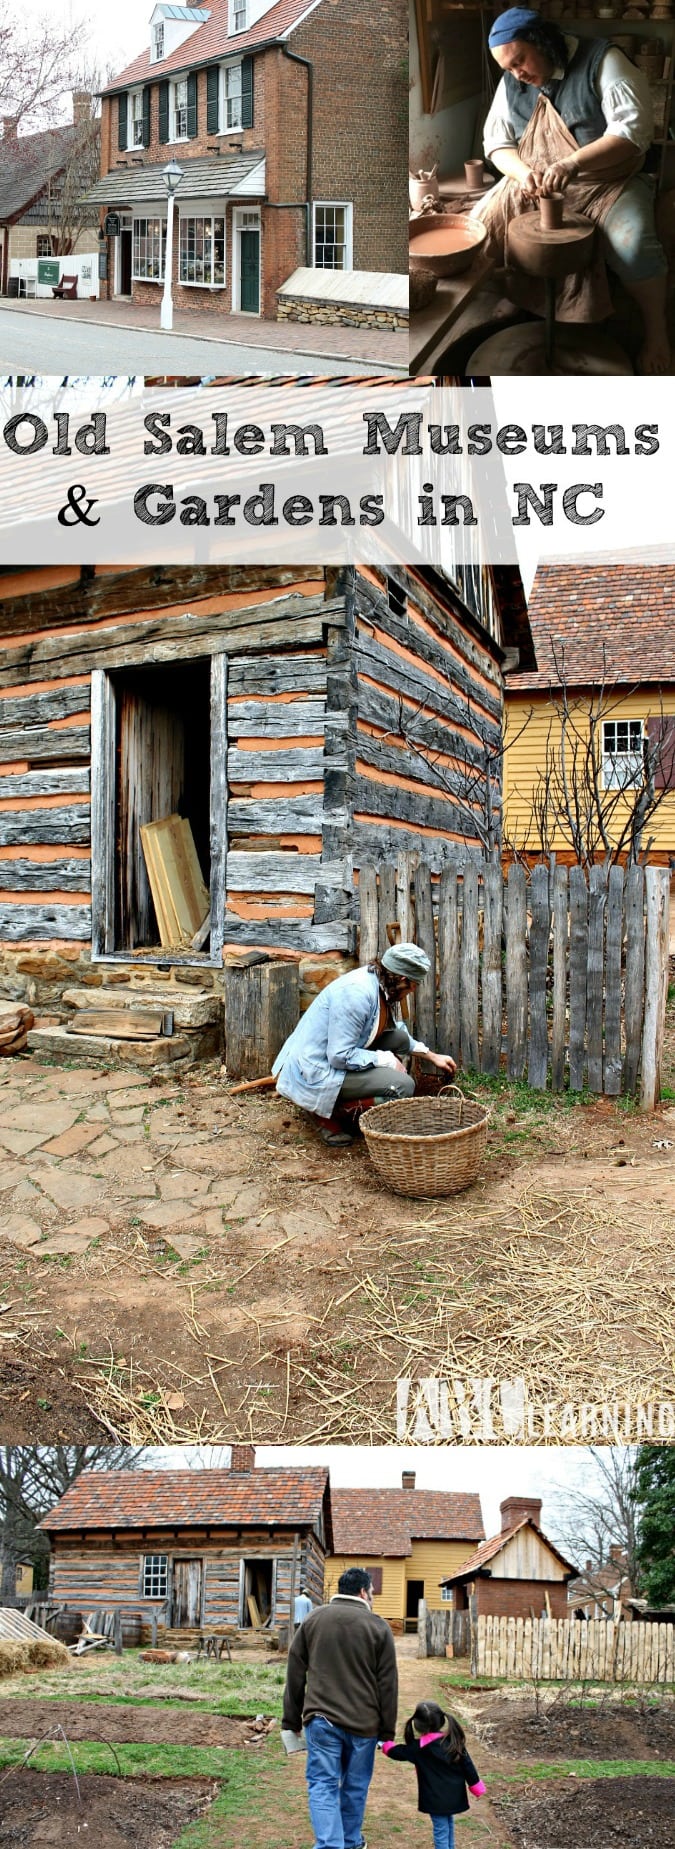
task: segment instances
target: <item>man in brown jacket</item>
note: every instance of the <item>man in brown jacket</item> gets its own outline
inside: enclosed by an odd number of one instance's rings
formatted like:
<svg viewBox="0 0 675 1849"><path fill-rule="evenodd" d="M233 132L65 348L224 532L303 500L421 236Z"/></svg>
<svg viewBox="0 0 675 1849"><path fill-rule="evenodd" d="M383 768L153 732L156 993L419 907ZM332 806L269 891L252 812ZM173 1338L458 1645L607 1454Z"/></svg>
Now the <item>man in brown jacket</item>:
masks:
<svg viewBox="0 0 675 1849"><path fill-rule="evenodd" d="M368 1849L361 1831L378 1739L393 1738L396 1726L398 1682L394 1639L387 1623L372 1611L373 1587L367 1570L352 1567L339 1578L338 1591L326 1606L317 1608L302 1622L289 1651L282 1726L299 1734L304 1723L307 1745L307 1779L310 1816L315 1835L314 1849Z"/></svg>

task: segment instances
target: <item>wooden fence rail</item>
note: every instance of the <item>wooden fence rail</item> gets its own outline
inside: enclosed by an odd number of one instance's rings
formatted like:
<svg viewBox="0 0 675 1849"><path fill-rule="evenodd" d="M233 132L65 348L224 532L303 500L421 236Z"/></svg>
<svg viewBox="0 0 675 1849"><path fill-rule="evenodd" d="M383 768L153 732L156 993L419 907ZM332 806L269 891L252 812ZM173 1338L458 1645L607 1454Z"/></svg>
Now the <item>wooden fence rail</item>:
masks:
<svg viewBox="0 0 675 1849"><path fill-rule="evenodd" d="M480 1616L472 1629L471 1674L528 1681L588 1681L648 1684L675 1684L675 1625L664 1623L625 1622L610 1620L532 1619Z"/></svg>
<svg viewBox="0 0 675 1849"><path fill-rule="evenodd" d="M416 1034L475 1071L497 1075L503 1058L510 1079L525 1078L534 1089L563 1090L567 1072L571 1091L589 1090L611 1096L638 1093L644 1109L658 1102L668 976L669 873L662 867L591 867L588 883L582 868L533 866L529 880L522 865L511 865L506 880L499 865L468 863L461 874L448 864L437 879L417 854L404 854L394 866L363 864L359 872L361 962L380 954L395 933L423 944L431 959L431 972L416 991Z"/></svg>
<svg viewBox="0 0 675 1849"><path fill-rule="evenodd" d="M441 1609L432 1609L423 1598L419 1603L417 1628L418 1640L418 1653L420 1657L445 1656L450 1645L455 1656L469 1656L471 1649L471 1616L469 1611L457 1611L448 1605Z"/></svg>

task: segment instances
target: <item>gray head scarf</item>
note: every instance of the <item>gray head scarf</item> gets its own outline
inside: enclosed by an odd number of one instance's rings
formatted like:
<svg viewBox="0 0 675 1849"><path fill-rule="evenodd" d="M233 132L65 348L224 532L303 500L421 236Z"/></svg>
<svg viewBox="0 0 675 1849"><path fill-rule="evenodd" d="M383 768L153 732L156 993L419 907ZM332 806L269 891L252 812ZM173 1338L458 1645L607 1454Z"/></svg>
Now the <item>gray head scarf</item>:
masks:
<svg viewBox="0 0 675 1849"><path fill-rule="evenodd" d="M383 954L381 961L384 968L393 975L418 983L430 968L430 959L422 948L411 942L394 944Z"/></svg>

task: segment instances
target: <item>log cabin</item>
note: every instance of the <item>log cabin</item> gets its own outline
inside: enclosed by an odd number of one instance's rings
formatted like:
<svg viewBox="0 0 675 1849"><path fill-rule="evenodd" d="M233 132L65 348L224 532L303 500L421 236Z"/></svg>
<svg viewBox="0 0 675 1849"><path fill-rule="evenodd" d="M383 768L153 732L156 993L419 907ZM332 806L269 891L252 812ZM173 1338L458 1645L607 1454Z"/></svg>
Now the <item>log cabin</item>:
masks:
<svg viewBox="0 0 675 1849"><path fill-rule="evenodd" d="M479 1494L417 1489L415 1471L403 1470L400 1488L333 1488L332 1495L334 1554L326 1560L326 1598L336 1591L339 1576L351 1566L364 1566L370 1573L374 1590L374 1610L386 1618L395 1633L417 1629L420 1600L432 1611L446 1607L441 1581L444 1571L461 1565L485 1537Z"/></svg>
<svg viewBox="0 0 675 1849"><path fill-rule="evenodd" d="M501 1529L498 1534L481 1543L473 1554L441 1581L442 1595L457 1611L470 1610L472 1621L482 1616L517 1618L546 1617L563 1618L568 1615L567 1586L577 1570L542 1532L540 1523L542 1499L512 1496L500 1503Z"/></svg>
<svg viewBox="0 0 675 1849"><path fill-rule="evenodd" d="M117 569L86 567L8 569L0 577L0 988L13 999L52 1005L72 982L121 981L141 969L157 978L188 964L213 989L225 961L252 947L298 960L302 979L317 964L336 973L357 950L359 867L366 861L393 861L403 851L422 850L433 871L483 856L476 814L476 782L488 745L501 735L505 669L535 662L520 576L508 567L461 572L452 581L432 570L304 567L165 567ZM199 949L172 948L161 942L140 838L140 826L174 811L188 819L210 901L210 932Z"/></svg>
<svg viewBox="0 0 675 1849"><path fill-rule="evenodd" d="M49 1601L87 1613L98 1608L141 1617L142 1636L149 1634L154 1613L159 1632L258 1628L258 1620L272 1628L292 1623L294 1598L304 1584L316 1604L322 1601L325 1555L332 1546L329 1476L327 1468L256 1468L254 1447L234 1444L229 1469L89 1471L82 1474L40 1524L51 1544Z"/></svg>

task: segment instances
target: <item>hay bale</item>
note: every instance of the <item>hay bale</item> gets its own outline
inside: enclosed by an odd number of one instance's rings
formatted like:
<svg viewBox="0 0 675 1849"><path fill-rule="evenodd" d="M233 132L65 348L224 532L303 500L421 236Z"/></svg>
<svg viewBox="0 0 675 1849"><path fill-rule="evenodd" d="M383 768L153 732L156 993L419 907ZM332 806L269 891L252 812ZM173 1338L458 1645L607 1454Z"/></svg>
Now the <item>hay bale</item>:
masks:
<svg viewBox="0 0 675 1849"><path fill-rule="evenodd" d="M29 1667L29 1653L27 1645L16 1640L0 1640L0 1678L11 1676L18 1671Z"/></svg>
<svg viewBox="0 0 675 1849"><path fill-rule="evenodd" d="M29 1667L34 1668L54 1668L67 1666L70 1660L69 1651L63 1643L45 1634L44 1638L32 1639L28 1645Z"/></svg>

